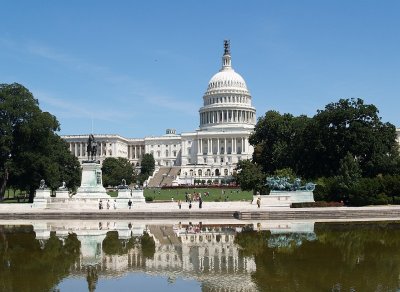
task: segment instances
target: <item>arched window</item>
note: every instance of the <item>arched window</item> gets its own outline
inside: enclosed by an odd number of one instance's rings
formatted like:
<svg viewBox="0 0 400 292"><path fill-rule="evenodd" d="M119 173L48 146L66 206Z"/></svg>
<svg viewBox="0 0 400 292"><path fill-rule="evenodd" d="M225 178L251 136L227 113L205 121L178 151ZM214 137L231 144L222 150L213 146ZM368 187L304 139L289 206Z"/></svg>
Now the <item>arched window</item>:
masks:
<svg viewBox="0 0 400 292"><path fill-rule="evenodd" d="M228 169L224 169L224 175L227 176L228 174Z"/></svg>
<svg viewBox="0 0 400 292"><path fill-rule="evenodd" d="M198 176L202 176L202 170L200 168L198 171Z"/></svg>

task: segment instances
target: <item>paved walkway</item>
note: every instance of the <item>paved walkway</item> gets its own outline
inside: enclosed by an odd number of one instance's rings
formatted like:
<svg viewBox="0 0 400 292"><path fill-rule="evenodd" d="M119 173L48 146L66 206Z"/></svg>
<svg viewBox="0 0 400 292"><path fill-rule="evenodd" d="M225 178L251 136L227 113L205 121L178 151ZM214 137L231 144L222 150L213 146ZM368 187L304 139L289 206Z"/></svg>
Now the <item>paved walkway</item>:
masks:
<svg viewBox="0 0 400 292"><path fill-rule="evenodd" d="M400 206L378 206L356 207L336 207L314 208L296 208L282 207L262 206L258 209L256 204L250 204L250 202L203 202L203 208L199 210L198 203L193 203L191 209L189 209L188 203L182 202L182 209L178 208L177 202L168 202L164 203L148 203L134 204L132 209L104 209L100 210L94 207L88 208L81 206L78 208L41 209L32 207L32 204L0 204L0 219L31 218L45 219L48 218L56 219L69 218L84 219L105 217L106 218L139 218L143 219L164 218L234 218L248 220L254 220L258 219L267 220L290 220L305 219L314 220L347 219L352 220L356 219L369 220L379 219L400 220Z"/></svg>

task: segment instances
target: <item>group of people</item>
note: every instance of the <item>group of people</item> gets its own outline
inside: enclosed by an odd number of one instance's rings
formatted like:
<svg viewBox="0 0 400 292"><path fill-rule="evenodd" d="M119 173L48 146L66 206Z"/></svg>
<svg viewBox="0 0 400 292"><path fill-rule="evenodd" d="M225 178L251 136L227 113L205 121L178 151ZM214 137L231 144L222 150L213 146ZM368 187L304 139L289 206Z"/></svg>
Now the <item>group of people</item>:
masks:
<svg viewBox="0 0 400 292"><path fill-rule="evenodd" d="M193 194L186 192L185 193L185 202L190 204L188 204L189 209L193 208L192 207L192 202L198 202L199 209L203 208L202 207L203 202L202 195L200 192L194 192ZM180 210L182 207L182 201L180 200L178 200L178 206ZM206 191L204 194L204 196L208 196L209 195Z"/></svg>
<svg viewBox="0 0 400 292"><path fill-rule="evenodd" d="M111 202L114 210L115 209L117 208L116 204L116 200L115 200L112 202L109 201L111 200L107 200L106 203L106 208L109 209L111 208ZM103 202L100 198L99 203L99 210L104 209L103 204Z"/></svg>

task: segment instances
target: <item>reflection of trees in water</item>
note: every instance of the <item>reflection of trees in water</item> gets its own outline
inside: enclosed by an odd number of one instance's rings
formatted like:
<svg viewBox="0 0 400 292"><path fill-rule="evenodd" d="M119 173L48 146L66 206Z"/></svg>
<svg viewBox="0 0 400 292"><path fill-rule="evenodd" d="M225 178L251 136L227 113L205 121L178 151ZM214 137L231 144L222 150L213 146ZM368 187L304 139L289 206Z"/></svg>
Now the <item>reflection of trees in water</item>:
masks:
<svg viewBox="0 0 400 292"><path fill-rule="evenodd" d="M49 291L53 287L59 283L59 281L68 275L71 267L79 258L80 248L80 243L75 234L69 234L64 241L57 238L54 233L51 233L50 238L44 242L44 246L41 248L39 241L35 239L35 234L30 226L10 227L0 226L0 291Z"/></svg>
<svg viewBox="0 0 400 292"><path fill-rule="evenodd" d="M153 258L155 251L155 243L153 238L145 231L142 236L138 237L132 237L128 239L119 239L118 232L116 231L111 231L107 233L106 237L103 241L102 248L103 246L103 252L108 255L120 255L128 253L129 249L136 248L142 249L141 250L143 257L148 258Z"/></svg>
<svg viewBox="0 0 400 292"><path fill-rule="evenodd" d="M296 240L290 241L290 236L281 241L274 239L275 245L269 240L275 236L263 231L259 232L251 231L244 232L238 235L237 242L243 248L243 252L254 254L257 267L256 271L252 276L261 291L398 291L400 286L398 278L400 273L400 223L380 223L376 224L366 223L351 224L347 223L331 223L327 224L317 223L315 227L316 239L311 241L302 238L301 245L293 244ZM291 252L285 252L285 248L280 248L290 242Z"/></svg>

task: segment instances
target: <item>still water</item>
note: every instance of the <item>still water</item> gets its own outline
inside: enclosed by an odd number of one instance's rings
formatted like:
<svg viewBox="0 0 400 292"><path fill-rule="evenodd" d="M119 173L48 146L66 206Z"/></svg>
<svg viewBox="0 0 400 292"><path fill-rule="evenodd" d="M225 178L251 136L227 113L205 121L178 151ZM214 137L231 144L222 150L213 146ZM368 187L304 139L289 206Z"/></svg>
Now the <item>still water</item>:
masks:
<svg viewBox="0 0 400 292"><path fill-rule="evenodd" d="M394 291L400 291L400 222L344 222L326 223L283 221L208 221L201 222L147 221L0 221L0 291L175 291Z"/></svg>

